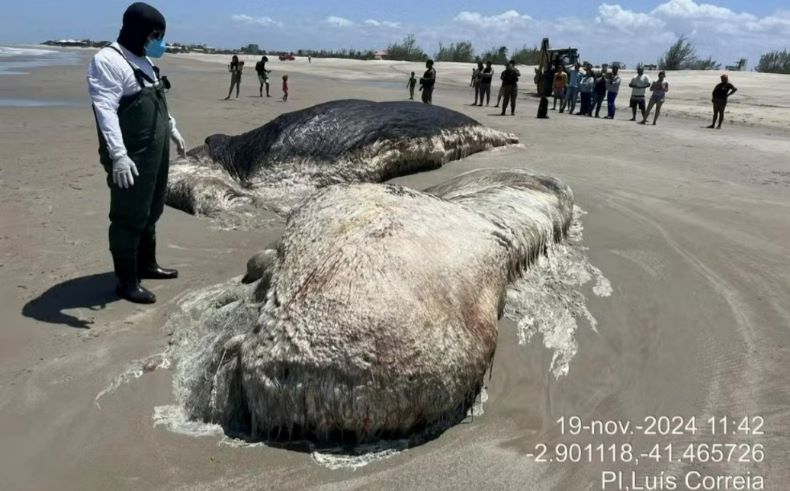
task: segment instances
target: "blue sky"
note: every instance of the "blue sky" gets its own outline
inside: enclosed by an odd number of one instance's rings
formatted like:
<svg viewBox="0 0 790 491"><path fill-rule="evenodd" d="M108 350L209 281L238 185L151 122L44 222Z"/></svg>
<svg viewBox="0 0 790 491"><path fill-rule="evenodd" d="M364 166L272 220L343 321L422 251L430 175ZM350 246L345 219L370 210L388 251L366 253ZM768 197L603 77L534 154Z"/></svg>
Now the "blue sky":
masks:
<svg viewBox="0 0 790 491"><path fill-rule="evenodd" d="M233 47L255 42L266 49L332 48L380 49L410 33L414 33L422 47L432 54L440 43L469 40L480 50L496 45L515 47L537 44L543 36L550 36L554 45L572 45L580 47L583 58L595 62L618 60L631 64L637 61L653 62L679 35L686 34L696 43L699 53L729 64L741 55L749 58L751 66L765 50L790 47L790 3L786 0L668 0L601 1L593 0L529 1L490 0L484 1L399 0L395 1L346 0L214 1L163 0L150 2L164 13L168 21L167 40L183 42L203 42L214 46ZM54 38L74 38L115 39L122 13L129 2L113 0L91 1L36 0L8 2L0 19L0 43L31 43Z"/></svg>

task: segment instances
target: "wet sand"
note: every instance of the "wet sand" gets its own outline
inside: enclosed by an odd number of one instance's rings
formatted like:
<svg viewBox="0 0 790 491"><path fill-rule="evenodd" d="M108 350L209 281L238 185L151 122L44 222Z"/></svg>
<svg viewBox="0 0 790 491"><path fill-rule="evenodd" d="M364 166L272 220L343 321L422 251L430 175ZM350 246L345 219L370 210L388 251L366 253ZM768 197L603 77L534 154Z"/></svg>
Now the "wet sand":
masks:
<svg viewBox="0 0 790 491"><path fill-rule="evenodd" d="M513 323L503 319L484 414L452 428L433 441L362 468L333 470L317 465L309 454L272 448L219 445L219 436L191 437L153 426L154 407L173 403L170 370L159 369L94 400L133 361L166 349L169 337L163 326L181 294L241 275L247 258L279 235L281 223L266 230L220 230L211 223L167 208L159 228L162 263L180 268L180 280L148 283L160 300L153 308L115 301L106 242L108 192L96 154L96 132L85 92L83 66L33 69L31 76L0 76L0 98L86 100L85 107L0 108L0 178L3 219L0 229L0 310L0 470L4 489L301 489L306 488L601 489L601 471L618 469L677 475L696 468L717 476L730 473L764 475L769 489L781 489L790 475L790 393L785 378L790 368L790 270L787 266L790 232L790 99L766 100L767 75L744 73L730 77L741 90L734 98L723 130L707 130L707 100L717 74L679 73L668 77L672 87L657 127L626 122L627 91L620 95L617 120L607 121L551 113L548 121L535 120L536 100L521 94L516 117L499 117L495 108L472 108L467 66L439 64L435 103L464 112L484 124L519 135L525 148L476 155L438 170L395 180L421 189L475 167L527 167L562 178L574 189L577 205L584 209L584 243L591 261L612 282L613 294L602 299L587 291L588 307L598 323L596 332L580 319L577 351L567 376L556 379L548 372L552 354L537 339L520 346ZM281 113L336 98L404 99L406 74L420 65L315 60L273 64L272 98L259 98L250 58L238 100L224 101L229 80L222 68L225 58L170 56L161 65L175 86L169 95L170 108L191 147L215 132L238 133L257 126ZM765 462L720 464L612 463L540 463L527 456L540 443L627 443L642 449L669 442L682 449L691 441L765 444ZM560 435L556 420L562 416L641 423L648 416L698 416L701 427L710 416L765 417L764 435L627 436L613 437ZM280 102L279 75L287 68L291 93L288 103Z"/></svg>

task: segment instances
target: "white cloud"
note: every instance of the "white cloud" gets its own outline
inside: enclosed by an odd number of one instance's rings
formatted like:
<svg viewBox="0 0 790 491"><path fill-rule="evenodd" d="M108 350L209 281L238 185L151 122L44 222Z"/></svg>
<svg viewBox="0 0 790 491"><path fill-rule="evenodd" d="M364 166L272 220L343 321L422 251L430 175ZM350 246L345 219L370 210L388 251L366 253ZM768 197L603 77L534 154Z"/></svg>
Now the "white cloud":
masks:
<svg viewBox="0 0 790 491"><path fill-rule="evenodd" d="M455 22L474 29L482 29L511 30L526 27L532 19L530 16L521 14L515 10L509 10L499 14L490 16L486 16L478 12L462 11L453 19Z"/></svg>
<svg viewBox="0 0 790 491"><path fill-rule="evenodd" d="M598 7L599 14L595 19L597 23L606 25L620 29L620 30L632 32L637 29L650 28L663 28L666 23L662 20L645 13L636 12L622 8L620 5L603 3Z"/></svg>
<svg viewBox="0 0 790 491"><path fill-rule="evenodd" d="M231 19L236 22L245 24L261 26L262 27L282 27L285 25L281 22L264 16L260 17L255 17L244 14L231 15Z"/></svg>
<svg viewBox="0 0 790 491"><path fill-rule="evenodd" d="M355 24L352 21L346 18L337 16L329 16L323 21L328 25L339 28L346 28L351 27Z"/></svg>
<svg viewBox="0 0 790 491"><path fill-rule="evenodd" d="M388 28L397 29L401 27L400 23L396 22L388 21L381 21L373 19L368 19L363 22L363 24L368 27L383 28Z"/></svg>
<svg viewBox="0 0 790 491"><path fill-rule="evenodd" d="M692 0L670 0L665 3L661 4L651 12L655 15L659 15L672 18L696 19L747 20L754 20L756 17L750 14L742 13L738 14L728 8L716 6L712 4L698 3Z"/></svg>

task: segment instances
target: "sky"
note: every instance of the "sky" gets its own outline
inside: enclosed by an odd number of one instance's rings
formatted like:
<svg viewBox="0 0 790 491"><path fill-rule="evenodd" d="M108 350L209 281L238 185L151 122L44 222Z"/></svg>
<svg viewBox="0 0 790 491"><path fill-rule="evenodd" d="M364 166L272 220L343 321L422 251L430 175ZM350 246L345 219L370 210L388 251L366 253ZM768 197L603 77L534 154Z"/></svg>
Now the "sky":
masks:
<svg viewBox="0 0 790 491"><path fill-rule="evenodd" d="M447 0L232 0L218 1L196 0L159 0L149 2L163 12L168 22L166 40L170 42L203 43L219 47L238 47L252 42L267 50L328 49L382 49L412 32L427 54L434 54L440 44L470 40L478 52L497 45L512 48L537 45L543 37L549 36L553 47L572 46L579 47L582 59L596 63L622 61L632 66L638 62L653 63L682 34L693 41L701 58L711 56L726 66L745 56L752 68L761 54L769 50L790 48L790 0L711 0L711 4L698 0L611 0L604 2L593 0L530 1L524 0L451 1ZM130 2L113 0L91 1L36 0L24 2L6 2L0 22L0 44L36 43L49 39L79 38L116 39L123 12Z"/></svg>

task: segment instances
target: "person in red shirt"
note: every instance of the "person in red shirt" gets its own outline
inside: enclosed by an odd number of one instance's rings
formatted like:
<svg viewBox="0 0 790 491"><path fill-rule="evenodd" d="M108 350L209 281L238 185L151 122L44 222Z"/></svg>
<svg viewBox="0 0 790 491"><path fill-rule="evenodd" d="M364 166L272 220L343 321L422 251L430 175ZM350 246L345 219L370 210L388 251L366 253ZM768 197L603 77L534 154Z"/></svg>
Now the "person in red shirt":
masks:
<svg viewBox="0 0 790 491"><path fill-rule="evenodd" d="M282 78L283 82L282 86L283 94L283 101L287 101L288 95L288 75L283 75Z"/></svg>

